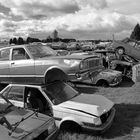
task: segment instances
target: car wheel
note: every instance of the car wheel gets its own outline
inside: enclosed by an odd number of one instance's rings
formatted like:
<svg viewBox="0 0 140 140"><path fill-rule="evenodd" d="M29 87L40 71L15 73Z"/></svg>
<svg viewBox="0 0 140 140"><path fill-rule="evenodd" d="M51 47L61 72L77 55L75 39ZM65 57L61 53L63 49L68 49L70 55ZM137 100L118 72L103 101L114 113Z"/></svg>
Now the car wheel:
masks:
<svg viewBox="0 0 140 140"><path fill-rule="evenodd" d="M118 53L120 55L124 54L125 50L123 47L119 47L116 49L116 53Z"/></svg>

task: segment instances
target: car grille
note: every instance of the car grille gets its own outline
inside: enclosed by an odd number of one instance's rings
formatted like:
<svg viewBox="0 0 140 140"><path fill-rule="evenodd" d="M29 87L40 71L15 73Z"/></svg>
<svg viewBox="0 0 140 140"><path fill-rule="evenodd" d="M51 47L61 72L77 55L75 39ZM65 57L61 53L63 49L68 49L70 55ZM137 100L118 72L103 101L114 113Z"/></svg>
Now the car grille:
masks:
<svg viewBox="0 0 140 140"><path fill-rule="evenodd" d="M100 59L88 59L88 67L90 68L95 67L100 65Z"/></svg>
<svg viewBox="0 0 140 140"><path fill-rule="evenodd" d="M105 113L100 116L101 122L104 123L106 122L111 113L111 110Z"/></svg>

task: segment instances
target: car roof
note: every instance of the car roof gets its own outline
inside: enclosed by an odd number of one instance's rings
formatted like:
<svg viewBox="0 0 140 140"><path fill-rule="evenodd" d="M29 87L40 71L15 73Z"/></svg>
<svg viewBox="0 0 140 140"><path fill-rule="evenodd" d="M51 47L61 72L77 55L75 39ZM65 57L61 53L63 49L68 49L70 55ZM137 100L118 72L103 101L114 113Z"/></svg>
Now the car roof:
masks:
<svg viewBox="0 0 140 140"><path fill-rule="evenodd" d="M24 47L28 45L10 45L12 46L8 46L1 48L0 49L0 50L8 48L15 48Z"/></svg>

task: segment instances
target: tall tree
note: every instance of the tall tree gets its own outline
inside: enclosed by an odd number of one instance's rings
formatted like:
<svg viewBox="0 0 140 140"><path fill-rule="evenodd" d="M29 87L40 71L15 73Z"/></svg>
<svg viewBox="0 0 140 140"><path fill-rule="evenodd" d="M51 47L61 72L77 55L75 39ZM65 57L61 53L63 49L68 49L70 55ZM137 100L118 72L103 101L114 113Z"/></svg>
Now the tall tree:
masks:
<svg viewBox="0 0 140 140"><path fill-rule="evenodd" d="M16 44L17 44L17 38L13 38L13 43Z"/></svg>
<svg viewBox="0 0 140 140"><path fill-rule="evenodd" d="M132 32L130 36L131 39L140 40L140 25L138 24L137 24Z"/></svg>
<svg viewBox="0 0 140 140"><path fill-rule="evenodd" d="M12 38L9 40L9 44L12 44L13 43L13 39Z"/></svg>
<svg viewBox="0 0 140 140"><path fill-rule="evenodd" d="M24 41L22 37L19 37L17 41L17 44L20 45L24 44Z"/></svg>

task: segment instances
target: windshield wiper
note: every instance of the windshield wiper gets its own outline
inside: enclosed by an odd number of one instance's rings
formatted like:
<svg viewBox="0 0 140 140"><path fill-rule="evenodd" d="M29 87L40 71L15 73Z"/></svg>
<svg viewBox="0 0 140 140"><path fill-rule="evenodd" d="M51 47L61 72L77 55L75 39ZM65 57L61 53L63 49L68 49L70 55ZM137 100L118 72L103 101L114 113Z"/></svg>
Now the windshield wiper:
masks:
<svg viewBox="0 0 140 140"><path fill-rule="evenodd" d="M18 123L17 121L14 125L16 126L10 130L12 131L10 133L9 131L9 136L13 135L12 134L20 124L22 122L30 117L35 114L38 118L38 109L35 109L33 110L34 112L25 118L22 118Z"/></svg>

